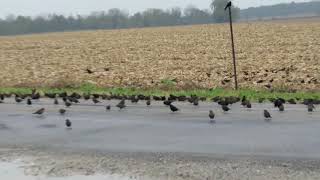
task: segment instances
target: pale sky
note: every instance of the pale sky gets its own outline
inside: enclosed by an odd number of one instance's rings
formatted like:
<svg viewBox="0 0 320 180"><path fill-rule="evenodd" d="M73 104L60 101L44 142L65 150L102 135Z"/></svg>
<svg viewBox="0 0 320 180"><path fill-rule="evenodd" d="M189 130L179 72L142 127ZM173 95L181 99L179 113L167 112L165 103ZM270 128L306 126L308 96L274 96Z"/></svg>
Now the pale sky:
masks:
<svg viewBox="0 0 320 180"><path fill-rule="evenodd" d="M144 10L148 8L158 8L165 9L178 6L183 8L189 5L193 5L199 8L204 9L210 8L209 7L211 0L0 0L0 17L2 18L9 14L33 16L54 13L68 15L75 15L77 14L86 15L93 11L105 11L111 8L119 8L125 10L131 14L135 12ZM234 0L233 2L239 7L243 9L244 8L263 5L268 5L285 2L304 2L309 0Z"/></svg>

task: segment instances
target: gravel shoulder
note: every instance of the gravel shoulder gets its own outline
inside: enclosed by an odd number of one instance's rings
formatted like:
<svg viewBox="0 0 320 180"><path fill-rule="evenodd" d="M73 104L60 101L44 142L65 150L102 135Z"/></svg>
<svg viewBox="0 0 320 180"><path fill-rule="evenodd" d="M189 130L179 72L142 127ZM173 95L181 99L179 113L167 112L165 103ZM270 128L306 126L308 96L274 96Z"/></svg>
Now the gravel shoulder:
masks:
<svg viewBox="0 0 320 180"><path fill-rule="evenodd" d="M26 175L45 175L51 177L58 177L78 175L111 174L118 174L127 176L133 179L188 179L192 180L215 179L256 179L260 180L278 179L282 180L287 179L293 180L308 179L319 179L320 175L320 160L277 160L249 157L220 157L212 155L198 154L166 153L104 153L92 151L86 151L78 152L63 150L28 147L21 148L19 147L0 147L0 161L9 162L19 159L28 164L24 167Z"/></svg>

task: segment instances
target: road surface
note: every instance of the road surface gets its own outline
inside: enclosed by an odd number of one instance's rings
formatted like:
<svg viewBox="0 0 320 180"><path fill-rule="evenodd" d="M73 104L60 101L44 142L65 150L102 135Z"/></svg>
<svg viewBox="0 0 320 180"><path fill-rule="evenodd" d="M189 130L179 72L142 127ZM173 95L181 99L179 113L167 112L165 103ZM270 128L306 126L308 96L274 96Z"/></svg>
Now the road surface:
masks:
<svg viewBox="0 0 320 180"><path fill-rule="evenodd" d="M182 110L177 113L172 113L160 102L153 102L152 107L146 107L145 102L140 102L136 104L127 103L128 107L120 111L113 106L119 101L105 101L98 105L93 105L91 101L84 101L79 105L75 105L67 109L66 115L62 116L57 112L61 108L66 108L62 105L53 105L53 101L46 99L35 102L32 106L28 106L24 103L17 104L11 99L0 105L0 146L13 145L21 146L28 145L51 148L82 150L93 150L107 152L175 152L213 155L222 156L226 155L297 159L302 158L320 159L320 113L318 109L313 113L308 113L304 105L286 105L286 111L282 113L277 111L272 104L254 104L251 110L243 108L238 104L232 105L230 113L223 113L218 105L213 103L200 103L199 108L187 103L174 103ZM215 111L217 124L213 125L209 124L208 112L211 108ZM265 122L263 116L263 109L268 109L273 117L272 122ZM32 115L32 112L44 106L47 110L43 116ZM74 125L71 130L66 129L64 122L68 117ZM112 104L112 110L107 112L104 105Z"/></svg>

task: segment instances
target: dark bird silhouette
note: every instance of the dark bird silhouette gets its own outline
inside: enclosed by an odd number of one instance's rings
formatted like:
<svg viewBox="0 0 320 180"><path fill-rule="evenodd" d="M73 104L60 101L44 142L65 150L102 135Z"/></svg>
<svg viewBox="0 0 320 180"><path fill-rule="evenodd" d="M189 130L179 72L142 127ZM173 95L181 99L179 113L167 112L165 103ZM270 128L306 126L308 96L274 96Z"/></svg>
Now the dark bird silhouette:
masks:
<svg viewBox="0 0 320 180"><path fill-rule="evenodd" d="M3 94L0 94L0 100L3 101L5 97Z"/></svg>
<svg viewBox="0 0 320 180"><path fill-rule="evenodd" d="M106 107L106 111L107 109L108 111L111 110L111 106L109 105L107 105Z"/></svg>
<svg viewBox="0 0 320 180"><path fill-rule="evenodd" d="M147 106L150 106L151 104L151 100L147 100L146 103Z"/></svg>
<svg viewBox="0 0 320 180"><path fill-rule="evenodd" d="M215 119L214 121L215 115L214 113L211 109L209 112L210 123L215 123Z"/></svg>
<svg viewBox="0 0 320 180"><path fill-rule="evenodd" d="M93 74L94 72L88 68L87 67L86 72L89 74Z"/></svg>
<svg viewBox="0 0 320 180"><path fill-rule="evenodd" d="M164 105L169 106L172 104L172 101L168 100L165 100L163 103Z"/></svg>
<svg viewBox="0 0 320 180"><path fill-rule="evenodd" d="M308 110L308 112L313 112L313 111L315 108L315 106L311 103L310 102L307 106Z"/></svg>
<svg viewBox="0 0 320 180"><path fill-rule="evenodd" d="M278 107L279 108L283 103L280 99L276 99L274 102L274 107Z"/></svg>
<svg viewBox="0 0 320 180"><path fill-rule="evenodd" d="M284 105L282 104L280 104L278 108L279 110L279 111L283 112L284 110Z"/></svg>
<svg viewBox="0 0 320 180"><path fill-rule="evenodd" d="M168 105L170 106L170 110L173 112L179 111L179 109L173 105L172 104Z"/></svg>
<svg viewBox="0 0 320 180"><path fill-rule="evenodd" d="M193 102L194 107L195 106L198 106L199 104L199 99L197 98L195 98Z"/></svg>
<svg viewBox="0 0 320 180"><path fill-rule="evenodd" d="M72 123L68 118L65 122L66 127L71 128L72 124Z"/></svg>
<svg viewBox="0 0 320 180"><path fill-rule="evenodd" d="M41 95L40 97L40 93L34 93L36 92L32 93L31 97L33 100L40 99Z"/></svg>
<svg viewBox="0 0 320 180"><path fill-rule="evenodd" d="M222 109L225 113L226 112L230 111L230 108L226 105L222 105Z"/></svg>
<svg viewBox="0 0 320 180"><path fill-rule="evenodd" d="M232 2L230 0L225 7L224 10L227 10L227 8L231 8L232 4Z"/></svg>
<svg viewBox="0 0 320 180"><path fill-rule="evenodd" d="M122 100L115 106L118 107L120 110L126 107L125 103L125 99Z"/></svg>
<svg viewBox="0 0 320 180"><path fill-rule="evenodd" d="M266 110L264 110L264 116L267 120L268 119L272 118L270 113Z"/></svg>
<svg viewBox="0 0 320 180"><path fill-rule="evenodd" d="M246 106L247 108L251 109L252 107L252 105L250 101L247 101Z"/></svg>
<svg viewBox="0 0 320 180"><path fill-rule="evenodd" d="M73 104L71 102L65 101L65 106L67 107L69 107Z"/></svg>
<svg viewBox="0 0 320 180"><path fill-rule="evenodd" d="M33 113L34 114L41 115L45 112L45 108L42 108Z"/></svg>
<svg viewBox="0 0 320 180"><path fill-rule="evenodd" d="M32 102L30 98L28 98L27 101L27 105L32 105Z"/></svg>
<svg viewBox="0 0 320 180"><path fill-rule="evenodd" d="M66 113L66 110L64 109L60 109L59 112L62 116L63 115Z"/></svg>
<svg viewBox="0 0 320 180"><path fill-rule="evenodd" d="M54 100L54 104L57 105L59 104L58 99L56 97Z"/></svg>
<svg viewBox="0 0 320 180"><path fill-rule="evenodd" d="M15 96L15 100L17 103L21 103L23 101L19 96Z"/></svg>
<svg viewBox="0 0 320 180"><path fill-rule="evenodd" d="M93 104L102 103L100 101L95 98L92 98L92 101L95 103Z"/></svg>
<svg viewBox="0 0 320 180"><path fill-rule="evenodd" d="M90 98L90 94L84 94L83 97L85 100L89 100Z"/></svg>

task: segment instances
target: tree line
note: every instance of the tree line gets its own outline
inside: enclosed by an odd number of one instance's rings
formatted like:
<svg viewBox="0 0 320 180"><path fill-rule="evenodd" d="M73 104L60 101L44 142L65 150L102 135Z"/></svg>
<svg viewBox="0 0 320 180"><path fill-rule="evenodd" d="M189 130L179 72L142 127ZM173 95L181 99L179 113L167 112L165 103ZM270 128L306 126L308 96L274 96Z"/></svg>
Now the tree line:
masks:
<svg viewBox="0 0 320 180"><path fill-rule="evenodd" d="M67 16L52 14L45 17L43 16L34 17L34 18L26 16L17 16L9 15L4 19L0 19L0 35L15 35L33 33L69 31L83 30L106 29L135 28L145 27L166 26L181 25L204 24L219 22L223 22L227 20L227 14L224 10L224 6L227 4L228 0L212 0L211 7L213 9L200 9L194 6L190 6L184 9L178 8L172 8L167 10L157 9L148 9L142 12L138 12L132 15L130 15L125 11L116 8L108 10L109 11L94 12L86 16ZM233 7L234 15L235 20L239 15L240 8Z"/></svg>

